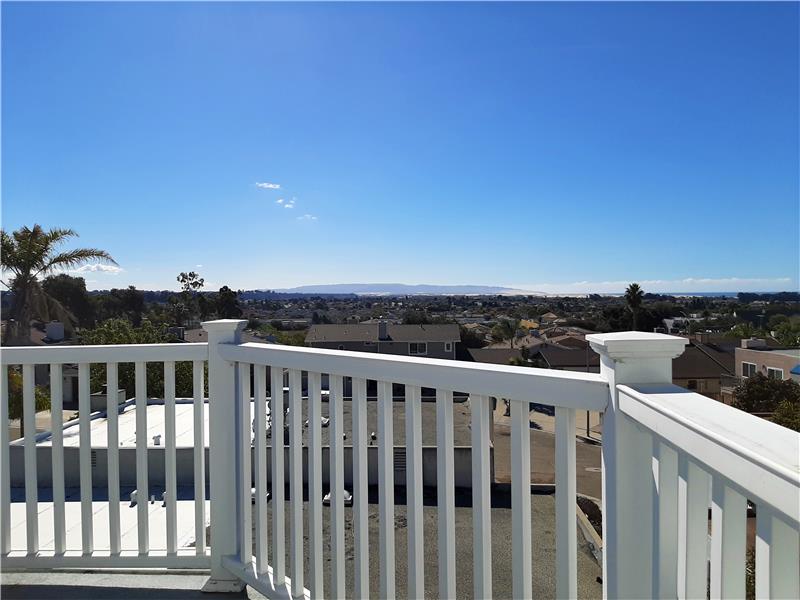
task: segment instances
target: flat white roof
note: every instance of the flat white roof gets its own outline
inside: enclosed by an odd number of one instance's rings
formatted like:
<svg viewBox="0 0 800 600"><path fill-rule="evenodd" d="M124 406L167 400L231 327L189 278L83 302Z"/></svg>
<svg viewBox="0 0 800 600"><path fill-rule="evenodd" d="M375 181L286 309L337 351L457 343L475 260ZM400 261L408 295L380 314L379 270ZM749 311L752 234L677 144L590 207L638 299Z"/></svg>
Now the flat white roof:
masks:
<svg viewBox="0 0 800 600"><path fill-rule="evenodd" d="M183 548L193 545L195 538L195 501L178 500L176 514L177 528L177 548ZM155 550L167 550L166 527L166 509L160 500L149 505L149 539L150 547ZM129 501L120 501L120 521L121 549L138 551L137 514L136 506L130 507ZM65 504L66 546L67 551L82 549L81 516L81 502L68 500ZM108 501L96 501L92 503L93 509L93 526L94 546L96 550L106 550L110 548ZM26 506L24 502L11 502L11 514L10 545L12 550L26 550ZM38 502L39 541L41 550L54 550L54 527L53 502ZM210 502L206 501L206 520L210 514Z"/></svg>
<svg viewBox="0 0 800 600"><path fill-rule="evenodd" d="M179 399L176 404L176 447L194 447L194 408L191 399ZM165 406L160 404L147 404L147 431L148 447L163 447L165 442ZM123 405L123 411L118 416L119 447L124 448L134 448L136 444L136 408L134 402ZM104 413L94 413L92 417L90 430L91 444L92 448L106 448L108 440L107 418ZM64 424L63 441L65 447L79 447L79 429L77 419ZM208 446L208 403L203 404L204 435L205 445ZM37 446L51 446L51 433L47 431L39 435ZM12 443L21 444L25 442L22 438ZM154 440L156 436L160 436L160 443L156 444Z"/></svg>
<svg viewBox="0 0 800 600"><path fill-rule="evenodd" d="M192 399L178 399L176 403L176 448L194 448L194 408ZM147 436L148 448L163 448L165 443L165 410L162 401L155 399L147 407ZM118 417L119 448L136 448L136 407L134 401L127 401ZM470 413L468 402L454 402L454 442L456 446L471 446ZM421 406L422 418L422 445L436 445L436 403L431 401L423 401ZM90 432L92 449L104 449L108 447L108 420L103 411L92 414ZM396 400L393 404L394 422L394 445L405 446L405 403ZM63 439L65 447L79 448L79 429L77 419L64 424ZM344 431L346 435L344 446L352 445L352 404L347 397L343 404ZM367 403L367 427L370 432L378 431L377 402L370 399ZM203 402L204 444L208 448L209 432L209 404ZM51 433L47 431L37 435L37 446L52 446ZM330 428L322 427L322 442L325 447L329 444ZM329 416L329 403L323 400L321 410L323 418ZM302 432L304 445L308 445L309 430L304 425ZM304 422L308 416L306 402L303 401ZM13 441L11 445L23 445L24 438ZM254 417L254 406L251 400L250 417ZM159 444L154 442L158 436ZM288 414L285 423L289 420Z"/></svg>

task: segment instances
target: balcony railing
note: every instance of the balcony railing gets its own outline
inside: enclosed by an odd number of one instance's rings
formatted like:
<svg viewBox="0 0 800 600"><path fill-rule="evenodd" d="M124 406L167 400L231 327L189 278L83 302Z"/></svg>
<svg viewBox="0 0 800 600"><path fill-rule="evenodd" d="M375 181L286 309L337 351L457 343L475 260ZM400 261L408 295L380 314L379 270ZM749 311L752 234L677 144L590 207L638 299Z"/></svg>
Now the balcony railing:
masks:
<svg viewBox="0 0 800 600"><path fill-rule="evenodd" d="M408 526L408 596L423 597L425 570L437 569L439 597L456 597L455 487L453 397L470 397L473 578L473 596L492 597L491 462L491 398L511 401L511 436L512 586L515 599L532 596L530 402L547 405L555 409L556 593L559 598L577 597L577 575L575 410L604 411L603 482L604 593L608 598L706 597L744 597L748 500L756 514L756 591L759 598L800 596L800 435L671 384L671 360L682 352L686 339L656 334L628 333L587 336L602 357L601 374L593 374L239 342L243 321L206 322L209 344L3 348L0 519L3 569L125 567L210 568L206 591L233 591L247 583L268 597L344 597L348 586L355 598L369 597L369 556L379 555L379 597L395 597L395 486L397 482L393 390L403 389L405 428L405 478ZM118 389L118 364L135 363L135 503L135 547L122 547L133 535L121 525L119 408L113 394L107 395L107 496L92 483L94 455L90 403L90 364L105 364L109 391ZM424 561L422 403L425 395L435 393L436 471L438 561ZM147 363L163 363L163 513L148 502L155 476L148 422ZM79 407L77 457L65 451L61 367L77 363ZM49 365L52 424L49 461L38 450L41 436L35 432L35 365ZM8 440L8 367L22 366L25 439ZM345 476L353 485L354 578L347 587L345 577ZM367 428L367 392L374 384L377 404L377 482L370 473L370 433ZM330 492L330 589L323 589L323 495ZM193 398L176 400L175 363L192 361ZM178 538L178 503L193 510L194 547L181 547ZM368 536L368 487L378 484L379 535L376 545ZM175 407L192 406L191 443L179 448ZM13 510L11 472L12 464L24 464L24 511ZM66 501L65 460L78 462L80 503ZM192 456L192 494L182 496L177 471L185 456ZM328 402L330 445L323 453L322 403ZM344 428L352 429L352 459L345 461ZM12 547L12 529L26 532L21 547ZM52 500L40 493L40 482L52 479ZM352 421L344 419L345 392L352 405ZM308 442L303 442L303 413L308 414ZM208 412L208 466L203 435ZM206 520L210 523L211 542L206 544ZM287 425L289 443L279 434ZM303 541L306 510L308 542Z"/></svg>

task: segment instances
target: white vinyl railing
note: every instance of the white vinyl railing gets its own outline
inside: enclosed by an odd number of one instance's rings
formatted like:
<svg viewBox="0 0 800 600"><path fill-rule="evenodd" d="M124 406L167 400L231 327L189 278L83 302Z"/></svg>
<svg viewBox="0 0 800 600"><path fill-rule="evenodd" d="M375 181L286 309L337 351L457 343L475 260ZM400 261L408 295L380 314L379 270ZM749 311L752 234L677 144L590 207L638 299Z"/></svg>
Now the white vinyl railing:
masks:
<svg viewBox="0 0 800 600"><path fill-rule="evenodd" d="M586 336L601 358L601 374L610 382L611 400L604 416L603 441L604 490L603 495L604 589L608 597L631 598L744 598L746 594L746 548L747 501L753 502L757 514L755 592L757 598L800 598L800 434L671 384L671 359L681 354L687 339L671 336L631 332Z"/></svg>
<svg viewBox="0 0 800 600"><path fill-rule="evenodd" d="M395 546L393 385L403 386L406 439L406 476L408 535L408 588L410 597L422 597L424 589L424 560L421 419L422 388L435 389L436 415L439 597L451 598L456 596L456 565L453 406L454 391L469 395L472 433L473 565L474 596L492 597L490 426L491 396L512 401L512 568L514 597L530 597L532 590L531 554L530 401L556 407L557 424L557 594L566 598L578 588L575 516L575 410L602 411L608 400L608 384L598 375L318 349L231 342L210 346L210 373L213 381L217 366L238 382L238 414L229 413L229 422L239 443L240 463L236 480L239 536L223 560L224 568L268 596L342 597L346 596L343 432L352 427L353 461L354 597L369 597L369 555L379 556L379 598L395 597ZM368 540L367 380L376 382L379 536L376 548ZM323 391L329 404L330 440L331 538L330 542L331 590L323 590L322 487L322 450L320 426ZM253 452L255 470L250 463L251 403L256 414L256 424L259 428L269 405L273 442L283 427L284 411L288 408L288 470L282 444L271 444L271 487L267 489L267 442L261 430L256 431ZM308 474L303 473L303 402L309 418ZM308 477L308 548L303 546L303 480ZM352 391L352 422L345 424L342 409L346 381ZM288 482L290 517L285 532L284 477ZM264 499L271 493L273 524L267 524ZM273 539L270 561L266 540L268 528ZM250 530L258 532L254 556ZM212 514L212 540L217 540L216 525ZM305 401L302 388L305 376L309 390ZM304 555L309 554L309 571L304 570ZM253 485L256 501L253 508L250 498ZM284 399L284 378L289 382ZM289 561L283 564L287 545Z"/></svg>
<svg viewBox="0 0 800 600"><path fill-rule="evenodd" d="M708 584L712 598L745 598L747 501L756 506L756 597L796 598L800 596L800 448L798 434L787 429L673 385L619 386L620 408L651 442L656 501L652 506L654 531L654 597L705 597ZM708 544L708 522L709 496L711 500L711 538ZM710 584L707 568L710 552Z"/></svg>
<svg viewBox="0 0 800 600"><path fill-rule="evenodd" d="M2 562L4 568L111 567L209 567L210 555L205 545L205 479L203 434L204 366L208 353L206 344L150 344L143 345L31 347L7 347L2 349L2 414L0 420L2 481L0 485L0 528L2 532ZM195 495L195 548L177 548L176 523L175 362L188 361L193 363L195 443L193 452ZM119 410L117 398L119 363L135 364L136 448L136 548L122 548L119 441L118 432ZM146 363L163 363L165 424L164 447L165 475L165 531L158 537L166 542L156 546L151 545L149 461L147 411L148 400ZM35 413L35 368L38 364L48 368L51 407L52 519L42 515L38 481L42 474L37 466L38 458ZM78 364L78 446L80 511L71 510L74 504L66 501L62 369L64 364ZM107 500L97 500L98 491L92 480L92 460L90 392L90 367L94 363L106 367L107 399ZM11 548L12 521L10 495L11 449L21 442L24 448L25 528L25 548ZM12 444L8 438L8 370L10 366L21 366L24 439ZM76 519L80 524L80 544L68 543L67 529L73 527ZM107 515L107 525L95 522L100 513ZM40 521L52 527L49 531L40 531ZM101 548L96 542L98 537L105 541ZM39 542L46 537L46 547Z"/></svg>
<svg viewBox="0 0 800 600"><path fill-rule="evenodd" d="M592 374L239 342L244 321L224 320L205 323L209 344L181 344L2 348L0 520L3 568L177 567L211 569L205 591L233 591L248 583L269 598L370 596L370 557L377 556L380 598L396 596L394 484L406 486L408 597L422 597L427 569L437 569L439 597L456 597L456 543L455 504L454 392L470 402L473 576L473 596L492 597L491 440L491 398L504 398L511 402L512 595L517 599L532 596L530 401L555 409L556 555L554 578L557 598L577 597L576 476L575 410L603 411L603 585L606 598L699 597L740 597L744 592L747 500L756 507L756 591L758 597L798 597L800 435L671 385L671 360L682 352L686 339L633 332L587 336L601 358L601 374ZM126 537L121 523L120 422L115 394L107 394L107 500L93 481L92 420L103 414L90 411L90 364L105 364L108 391L118 389L120 363L135 363L135 471L121 474L136 481L136 513ZM422 390L435 390L437 561L426 563L423 518ZM65 490L65 435L73 429L62 427L62 366L78 364L78 437L79 501L70 503ZM35 417L35 365L48 365L52 416L52 467L39 459ZM178 489L181 451L191 454L194 547L178 547ZM8 440L8 368L22 369L25 437L20 441ZM24 508L12 523L10 466L24 460ZM176 403L191 402L193 432L191 447L177 447ZM155 450L149 445L148 404L164 404L164 444ZM374 389L377 412L377 474L370 477L371 436L367 427L368 389ZM192 361L193 398L182 401L175 398L175 364ZM163 457L164 512L153 512L148 501L153 484L153 465ZM394 390L404 396L405 452L394 447ZM163 364L164 400L148 400L147 363ZM345 477L352 482L353 557L345 553ZM378 540L368 538L369 486L378 488ZM321 425L324 402L328 405L330 441L325 465ZM323 540L323 497L330 492L330 540ZM52 502L40 499L40 483L52 477ZM206 496L204 420L208 417L208 502ZM20 546L11 547L13 527L25 529ZM324 588L323 564L330 560L330 589ZM351 430L352 452L346 456L343 438ZM394 467L399 455L405 462L404 476ZM204 542L207 521L211 529L210 547ZM352 409L345 421L345 393ZM122 539L135 539L134 547L124 547ZM207 402L203 371L208 364ZM345 561L353 560L352 582Z"/></svg>

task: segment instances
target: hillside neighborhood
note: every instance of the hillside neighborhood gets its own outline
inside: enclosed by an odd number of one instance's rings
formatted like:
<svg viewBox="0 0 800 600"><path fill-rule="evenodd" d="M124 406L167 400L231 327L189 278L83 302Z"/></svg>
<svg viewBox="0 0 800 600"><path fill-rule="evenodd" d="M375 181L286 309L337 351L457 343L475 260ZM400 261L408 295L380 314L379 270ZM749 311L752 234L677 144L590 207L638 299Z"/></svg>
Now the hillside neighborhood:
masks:
<svg viewBox="0 0 800 600"><path fill-rule="evenodd" d="M377 297L340 294L322 296L268 292L235 292L224 286L218 293L202 292L202 278L194 271L180 276L186 283L182 292L153 292L128 289L89 293L82 278L61 274L44 279L42 290L70 315L65 321L46 319L56 314L42 314L30 322L28 345L155 342L204 342L208 339L200 321L219 316L247 319L244 341L466 361L594 373L600 370L599 355L590 349L586 334L630 330L635 319L637 329L678 335L687 338L686 351L673 361L673 383L727 404L734 403L736 387L758 373L770 379L800 382L800 293L685 296L639 293L637 297L592 295L581 297L492 296L413 296ZM14 295L3 291L3 307L9 308ZM11 330L8 320L2 320L4 336Z"/></svg>
<svg viewBox="0 0 800 600"><path fill-rule="evenodd" d="M0 600L433 600L800 599L800 1L716 2L392 2L368 1L85 2L0 1L2 140L0 228Z"/></svg>

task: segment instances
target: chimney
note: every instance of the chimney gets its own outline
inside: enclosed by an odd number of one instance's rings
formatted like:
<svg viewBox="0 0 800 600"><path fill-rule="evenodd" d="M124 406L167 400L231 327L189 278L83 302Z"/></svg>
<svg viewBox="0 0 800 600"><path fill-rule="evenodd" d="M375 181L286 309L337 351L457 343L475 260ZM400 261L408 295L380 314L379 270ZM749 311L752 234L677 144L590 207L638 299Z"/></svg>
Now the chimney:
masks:
<svg viewBox="0 0 800 600"><path fill-rule="evenodd" d="M387 321L380 321L378 324L378 336L379 340L388 340Z"/></svg>
<svg viewBox="0 0 800 600"><path fill-rule="evenodd" d="M764 339L754 338L748 339L741 339L741 347L745 349L762 349L767 347L766 341Z"/></svg>

